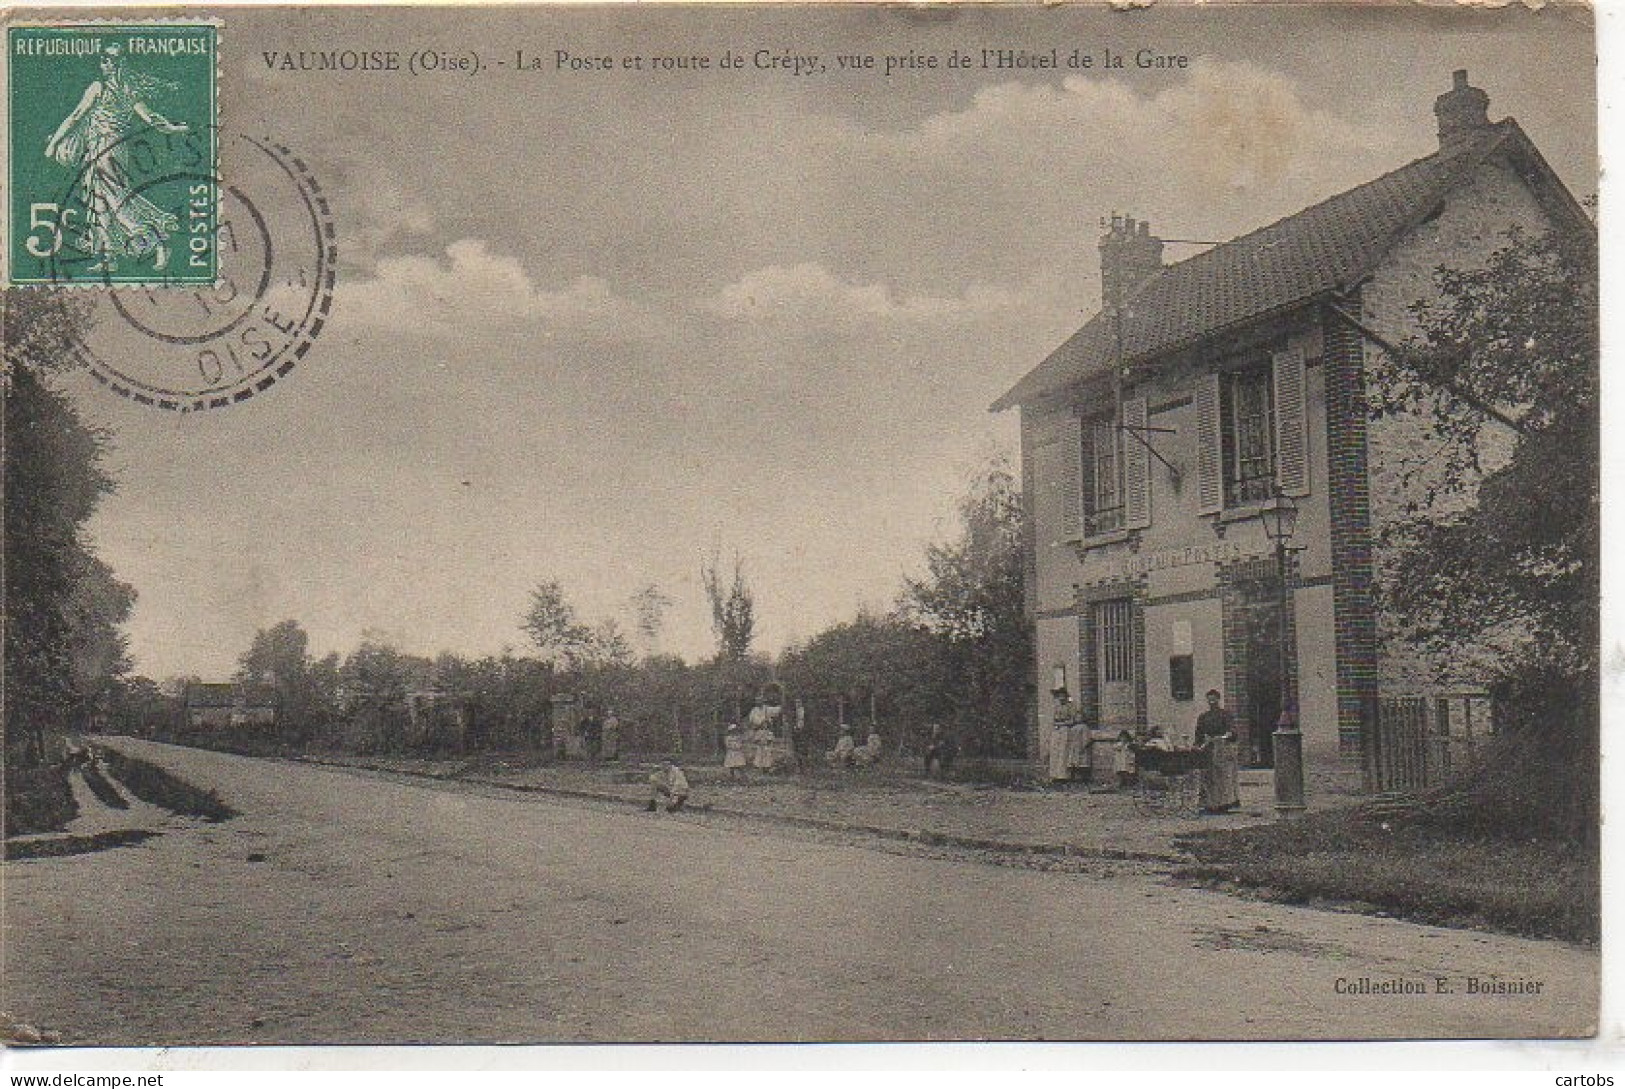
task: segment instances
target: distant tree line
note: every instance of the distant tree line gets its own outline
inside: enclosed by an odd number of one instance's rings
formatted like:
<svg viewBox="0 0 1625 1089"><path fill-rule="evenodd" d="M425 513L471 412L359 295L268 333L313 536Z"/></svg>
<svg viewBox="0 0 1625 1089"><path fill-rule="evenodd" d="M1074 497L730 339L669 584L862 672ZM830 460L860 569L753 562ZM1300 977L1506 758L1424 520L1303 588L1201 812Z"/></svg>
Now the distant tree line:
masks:
<svg viewBox="0 0 1625 1089"><path fill-rule="evenodd" d="M519 622L529 650L472 658L445 651L432 658L407 653L374 633L347 655L312 656L304 627L290 619L259 631L241 656L234 680L246 691L277 706L275 727L189 727L181 706L189 678L176 678L162 688L141 677L122 682L120 711L126 728L187 741L261 750L331 749L375 753L551 750L554 697L568 695L600 715L615 711L624 748L648 752L682 751L707 760L717 753L726 723L742 719L769 683L784 694L788 721L802 720L796 746L809 756L833 743L842 719L865 731L874 722L891 749L908 746L935 722L955 732L968 755L1022 756L1031 674L1029 634L1022 612L1020 497L1008 465L1001 459L986 467L960 504L957 537L927 550L925 576L906 581L896 601L883 611L868 610L772 657L753 650L756 600L741 556L724 563L720 547L701 560L701 576L717 640L712 657L694 664L659 649L671 600L657 585L645 585L628 597L638 648L613 619L585 619L556 579L538 583Z"/></svg>

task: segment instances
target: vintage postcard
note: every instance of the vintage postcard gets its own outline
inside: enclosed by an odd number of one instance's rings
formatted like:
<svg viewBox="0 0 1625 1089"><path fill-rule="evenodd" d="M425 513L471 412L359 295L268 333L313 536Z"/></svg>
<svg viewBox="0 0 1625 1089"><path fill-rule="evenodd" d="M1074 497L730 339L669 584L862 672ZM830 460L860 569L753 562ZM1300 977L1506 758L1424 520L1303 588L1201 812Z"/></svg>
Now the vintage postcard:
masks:
<svg viewBox="0 0 1625 1089"><path fill-rule="evenodd" d="M1599 1023L1598 179L1594 15L1578 4L1493 9L1326 2L1309 5L657 5L10 9L4 29L4 957L0 1009L10 1042L39 1045L1516 1039L1592 1037Z"/></svg>

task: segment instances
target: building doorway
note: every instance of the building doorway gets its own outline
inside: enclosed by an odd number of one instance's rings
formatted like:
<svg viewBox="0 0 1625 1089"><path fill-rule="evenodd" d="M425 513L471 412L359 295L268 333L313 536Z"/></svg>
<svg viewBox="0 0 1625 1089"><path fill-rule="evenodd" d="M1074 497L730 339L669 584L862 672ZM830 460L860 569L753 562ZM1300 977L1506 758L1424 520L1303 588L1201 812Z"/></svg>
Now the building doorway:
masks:
<svg viewBox="0 0 1625 1089"><path fill-rule="evenodd" d="M1134 665L1141 652L1134 640L1132 601L1126 598L1097 602L1094 606L1095 671L1099 727L1110 729L1133 729L1136 724L1136 707Z"/></svg>
<svg viewBox="0 0 1625 1089"><path fill-rule="evenodd" d="M1249 584L1243 597L1239 615L1242 657L1240 705L1236 710L1241 741L1241 758L1245 766L1256 768L1274 768L1273 735L1282 711L1281 649L1284 635L1277 582L1260 580Z"/></svg>

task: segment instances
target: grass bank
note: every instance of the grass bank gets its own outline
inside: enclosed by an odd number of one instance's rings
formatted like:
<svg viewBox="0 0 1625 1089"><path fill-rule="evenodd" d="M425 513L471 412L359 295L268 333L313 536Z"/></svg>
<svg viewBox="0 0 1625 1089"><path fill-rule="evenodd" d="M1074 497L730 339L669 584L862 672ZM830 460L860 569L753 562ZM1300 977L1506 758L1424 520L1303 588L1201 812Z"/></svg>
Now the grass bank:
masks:
<svg viewBox="0 0 1625 1089"><path fill-rule="evenodd" d="M7 766L4 785L5 831L8 836L61 831L76 817L78 811L69 784L67 766L58 764L39 767Z"/></svg>
<svg viewBox="0 0 1625 1089"><path fill-rule="evenodd" d="M1483 927L1521 935L1592 943L1598 940L1600 924L1598 855L1594 847L1552 837L1521 838L1454 831L1430 823L1409 824L1355 809L1314 814L1300 821L1230 831L1193 833L1176 842L1196 860L1178 875L1204 884L1251 889L1271 899L1292 903L1339 903L1421 922L1458 927Z"/></svg>

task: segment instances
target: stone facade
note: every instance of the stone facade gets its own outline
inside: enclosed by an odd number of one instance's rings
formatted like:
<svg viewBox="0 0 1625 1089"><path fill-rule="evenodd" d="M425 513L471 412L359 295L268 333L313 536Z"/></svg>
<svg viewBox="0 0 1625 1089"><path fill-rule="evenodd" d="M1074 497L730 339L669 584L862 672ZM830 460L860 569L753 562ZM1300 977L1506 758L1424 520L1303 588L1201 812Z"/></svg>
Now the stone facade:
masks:
<svg viewBox="0 0 1625 1089"><path fill-rule="evenodd" d="M1442 266L1463 270L1483 267L1492 252L1506 245L1510 229L1538 235L1553 226L1547 212L1511 163L1487 162L1464 186L1460 194L1398 245L1361 291L1361 321L1391 343L1402 343L1418 330L1413 304L1437 298L1434 271ZM1440 483L1438 452L1440 441L1425 420L1406 413L1371 420L1368 426L1371 528L1373 543L1373 579L1380 586L1383 565L1382 530L1401 516L1406 504L1419 501ZM1485 648L1464 647L1448 660L1426 656L1399 640L1378 614L1377 634L1377 681L1384 693L1425 694L1475 690L1486 663ZM1504 464L1511 453L1514 435L1501 424L1486 420L1477 442L1482 471L1489 472ZM1471 489L1432 496L1429 509L1443 513L1464 507L1472 501ZM1364 365L1372 374L1387 365L1382 349L1368 340L1363 345Z"/></svg>

